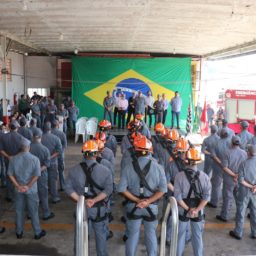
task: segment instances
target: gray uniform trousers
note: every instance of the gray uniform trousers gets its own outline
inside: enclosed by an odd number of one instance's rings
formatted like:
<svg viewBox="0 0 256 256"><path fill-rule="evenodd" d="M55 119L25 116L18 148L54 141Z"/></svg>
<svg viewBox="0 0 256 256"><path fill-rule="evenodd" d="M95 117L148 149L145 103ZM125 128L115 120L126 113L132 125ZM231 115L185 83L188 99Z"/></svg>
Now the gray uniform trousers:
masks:
<svg viewBox="0 0 256 256"><path fill-rule="evenodd" d="M204 168L204 172L209 176L210 176L212 169L213 161L210 156L206 155L205 154Z"/></svg>
<svg viewBox="0 0 256 256"><path fill-rule="evenodd" d="M14 188L13 184L9 178L8 176L6 179L6 186L7 188L6 193L6 197L9 199L14 199ZM6 172L7 172L9 164L9 159L8 161L5 157L4 162L5 160L5 168Z"/></svg>
<svg viewBox="0 0 256 256"><path fill-rule="evenodd" d="M38 213L38 207L39 203L38 194L36 193L30 193L28 194L24 193L20 193L16 191L15 192L15 201L16 221L16 233L20 235L23 231L24 223L24 210L26 205L29 215L31 219L33 230L35 235L39 235L41 231Z"/></svg>
<svg viewBox="0 0 256 256"><path fill-rule="evenodd" d="M60 189L64 189L65 185L64 172L65 165L64 164L64 152L62 152L60 156L59 154L58 161L58 169L59 177Z"/></svg>
<svg viewBox="0 0 256 256"><path fill-rule="evenodd" d="M225 219L229 219L230 217L230 213L232 206L232 202L234 197L234 193L235 183L232 177L227 174L224 174L223 177L223 191L222 189L223 200L221 212L221 217L223 217Z"/></svg>
<svg viewBox="0 0 256 256"><path fill-rule="evenodd" d="M147 253L148 256L157 256L157 240L156 231L158 223L158 220L152 221L146 221L142 219L131 220L127 218L126 225L126 234L128 238L126 242L126 256L132 256L136 255L137 248L139 240L141 224L145 225L144 226L144 237ZM135 213L136 215L145 216L149 216L149 215L146 209L140 209L138 207ZM134 203L128 203L126 206L126 212L131 212L134 206ZM156 205L150 205L151 210L155 214L157 214L158 210L158 206Z"/></svg>
<svg viewBox="0 0 256 256"><path fill-rule="evenodd" d="M211 203L216 206L217 206L219 199L221 195L221 187L223 179L223 172L221 168L219 167L217 163L213 162L213 169L211 181L212 185L211 199L210 203Z"/></svg>
<svg viewBox="0 0 256 256"><path fill-rule="evenodd" d="M92 208L88 209L87 208L89 220L89 236L93 229L95 234L96 246L97 256L108 256L107 249L107 245L108 225L108 218L99 222L91 221L96 218L97 214L97 208L95 207ZM105 207L100 207L100 213L101 213L100 217L104 216L106 214L107 208Z"/></svg>
<svg viewBox="0 0 256 256"><path fill-rule="evenodd" d="M250 212L250 213L251 235L255 237L256 235L256 194L252 194L250 191L247 195L242 198L236 198L236 204L237 208L236 213L236 226L234 230L234 231L238 236L242 237L243 235L243 231L245 215L247 207L249 206Z"/></svg>
<svg viewBox="0 0 256 256"><path fill-rule="evenodd" d="M179 221L178 239L177 252L177 256L182 256L185 248L186 240L186 234L190 224L191 227L191 239L193 250L195 256L203 256L203 241L202 237L204 225L204 220L199 222L190 221L186 221L188 222Z"/></svg>
<svg viewBox="0 0 256 256"><path fill-rule="evenodd" d="M57 188L58 172L58 166L57 164L53 164L51 163L49 168L47 169L48 171L48 178L49 190L52 197L52 200L53 202L58 200L60 199Z"/></svg>
<svg viewBox="0 0 256 256"><path fill-rule="evenodd" d="M39 177L37 182L38 190L38 194L41 205L43 212L43 217L48 217L51 213L49 208L48 199L48 175L47 170L45 170L41 172L41 176Z"/></svg>

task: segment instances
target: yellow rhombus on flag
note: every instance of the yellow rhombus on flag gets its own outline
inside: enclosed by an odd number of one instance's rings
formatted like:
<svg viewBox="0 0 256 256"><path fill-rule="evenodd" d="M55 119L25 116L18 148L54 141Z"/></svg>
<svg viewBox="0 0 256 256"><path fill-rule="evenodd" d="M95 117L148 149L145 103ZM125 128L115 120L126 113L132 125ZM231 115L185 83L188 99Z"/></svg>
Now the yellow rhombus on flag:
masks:
<svg viewBox="0 0 256 256"><path fill-rule="evenodd" d="M168 100L172 98L174 96L174 92L173 91L166 88L149 79L135 71L131 69L121 74L91 90L85 93L84 94L84 95L97 103L102 106L103 106L103 100L106 95L106 91L110 91L112 92L115 88L117 84L126 79L133 78L139 79L149 86L152 92L152 94L156 99L157 94L161 94L165 93Z"/></svg>

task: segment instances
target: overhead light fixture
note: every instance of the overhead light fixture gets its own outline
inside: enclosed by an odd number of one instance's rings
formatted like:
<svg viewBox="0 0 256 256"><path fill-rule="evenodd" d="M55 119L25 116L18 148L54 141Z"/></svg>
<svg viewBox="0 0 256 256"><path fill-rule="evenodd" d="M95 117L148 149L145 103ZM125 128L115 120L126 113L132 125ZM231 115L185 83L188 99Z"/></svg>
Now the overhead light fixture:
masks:
<svg viewBox="0 0 256 256"><path fill-rule="evenodd" d="M23 54L26 56L28 56L28 53L26 52Z"/></svg>
<svg viewBox="0 0 256 256"><path fill-rule="evenodd" d="M174 56L176 53L176 49L174 47L173 52Z"/></svg>
<svg viewBox="0 0 256 256"><path fill-rule="evenodd" d="M61 32L59 35L59 39L61 42L64 38L63 34Z"/></svg>
<svg viewBox="0 0 256 256"><path fill-rule="evenodd" d="M27 2L25 0L23 1L23 5L22 9L25 11L28 9Z"/></svg>
<svg viewBox="0 0 256 256"><path fill-rule="evenodd" d="M74 52L77 56L78 53L78 51L77 47L74 51Z"/></svg>

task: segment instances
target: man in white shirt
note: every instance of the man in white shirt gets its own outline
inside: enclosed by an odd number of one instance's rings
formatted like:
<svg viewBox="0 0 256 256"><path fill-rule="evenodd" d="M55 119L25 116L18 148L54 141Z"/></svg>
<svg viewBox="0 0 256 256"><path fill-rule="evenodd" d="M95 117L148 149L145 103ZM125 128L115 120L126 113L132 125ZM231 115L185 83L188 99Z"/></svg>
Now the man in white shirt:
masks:
<svg viewBox="0 0 256 256"><path fill-rule="evenodd" d="M165 124L167 114L168 106L169 103L167 99L166 100L166 96L163 92L162 96L162 100L164 108L163 115L163 124Z"/></svg>
<svg viewBox="0 0 256 256"><path fill-rule="evenodd" d="M145 98L146 103L145 114L145 121L147 124L147 120L149 116L149 128L151 128L152 124L152 117L154 114L154 106L153 108L154 101L155 101L153 96L152 95L151 91L149 91L148 90L147 95Z"/></svg>
<svg viewBox="0 0 256 256"><path fill-rule="evenodd" d="M126 94L122 93L120 98L117 103L118 113L118 126L119 130L120 128L124 129L125 123L125 116L128 106L128 101L129 100L125 99L125 95Z"/></svg>

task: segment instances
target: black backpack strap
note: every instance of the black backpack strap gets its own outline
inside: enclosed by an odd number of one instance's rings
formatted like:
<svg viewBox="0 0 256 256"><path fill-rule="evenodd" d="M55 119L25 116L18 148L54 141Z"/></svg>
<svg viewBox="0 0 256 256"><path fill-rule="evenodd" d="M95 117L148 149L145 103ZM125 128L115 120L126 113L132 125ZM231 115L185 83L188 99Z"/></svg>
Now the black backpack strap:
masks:
<svg viewBox="0 0 256 256"><path fill-rule="evenodd" d="M100 163L101 163L101 162L103 158L99 156L97 156L96 159L97 162Z"/></svg>
<svg viewBox="0 0 256 256"><path fill-rule="evenodd" d="M139 159L134 159L132 163L133 163L133 166L135 171L139 177L140 179L140 184L141 188L144 187L152 193L156 193L155 192L148 184L146 180L146 176L148 173L150 169L151 164L151 160L147 163L143 170L142 171L139 165L138 160Z"/></svg>
<svg viewBox="0 0 256 256"><path fill-rule="evenodd" d="M93 168L98 164L96 163L92 164L89 168L88 165L84 162L83 162L81 163L80 164L86 176L85 188L86 186L87 188L89 184L90 185L91 191L93 194L97 195L94 189L95 188L96 188L101 191L105 190L104 189L104 188L100 186L92 179L91 175L93 171Z"/></svg>
<svg viewBox="0 0 256 256"><path fill-rule="evenodd" d="M189 170L193 171L194 173L194 170L188 169L187 168L184 172L190 184L190 189L187 198L188 200L191 196L192 192L193 191L196 198L202 198L202 188L201 183L199 178L200 174L200 173L198 170L195 174L193 178L191 174L190 176Z"/></svg>

